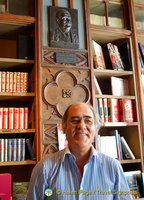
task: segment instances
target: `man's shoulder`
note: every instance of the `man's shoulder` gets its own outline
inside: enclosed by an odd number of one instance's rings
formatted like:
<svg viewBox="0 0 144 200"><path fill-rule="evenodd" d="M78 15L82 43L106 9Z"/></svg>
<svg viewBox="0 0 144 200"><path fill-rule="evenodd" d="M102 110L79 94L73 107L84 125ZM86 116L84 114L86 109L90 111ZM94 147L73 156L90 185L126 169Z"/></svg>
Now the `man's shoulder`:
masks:
<svg viewBox="0 0 144 200"><path fill-rule="evenodd" d="M98 158L101 163L105 163L106 164L110 163L114 165L120 165L120 163L118 159L114 158L111 157L98 151L97 152Z"/></svg>

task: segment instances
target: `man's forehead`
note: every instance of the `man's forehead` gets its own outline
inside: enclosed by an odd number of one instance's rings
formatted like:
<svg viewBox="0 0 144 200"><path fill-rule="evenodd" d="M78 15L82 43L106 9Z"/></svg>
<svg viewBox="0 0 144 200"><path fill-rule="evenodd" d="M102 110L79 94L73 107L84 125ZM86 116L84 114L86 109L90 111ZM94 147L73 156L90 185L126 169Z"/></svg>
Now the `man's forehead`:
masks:
<svg viewBox="0 0 144 200"><path fill-rule="evenodd" d="M68 113L69 117L74 116L81 117L88 116L92 118L94 117L93 112L88 105L82 104L76 104L72 105L69 109L69 112Z"/></svg>

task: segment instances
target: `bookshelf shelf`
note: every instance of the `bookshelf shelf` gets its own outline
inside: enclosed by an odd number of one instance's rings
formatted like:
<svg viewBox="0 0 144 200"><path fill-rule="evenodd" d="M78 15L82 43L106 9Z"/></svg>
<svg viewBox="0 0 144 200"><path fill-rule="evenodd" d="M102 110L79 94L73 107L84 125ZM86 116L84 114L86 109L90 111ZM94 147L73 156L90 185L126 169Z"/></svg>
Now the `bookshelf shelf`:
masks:
<svg viewBox="0 0 144 200"><path fill-rule="evenodd" d="M126 122L107 122L103 124L105 125L103 126L108 127L120 127L133 126L138 126L138 122L130 122L132 123L128 122L130 123Z"/></svg>
<svg viewBox="0 0 144 200"><path fill-rule="evenodd" d="M22 102L26 101L30 101L35 97L35 93L31 92L33 93L12 93L0 92L0 102L6 100L7 101L12 100L10 101L19 100Z"/></svg>
<svg viewBox="0 0 144 200"><path fill-rule="evenodd" d="M128 160L121 160L120 163L123 164L128 164L131 163L129 164L134 163L141 163L141 159L136 159L132 160L134 159L130 159Z"/></svg>
<svg viewBox="0 0 144 200"><path fill-rule="evenodd" d="M12 67L22 65L27 65L27 67L30 65L34 64L34 60L29 60L21 59L7 58L0 58L0 70L1 68Z"/></svg>
<svg viewBox="0 0 144 200"><path fill-rule="evenodd" d="M136 96L121 96L107 95L100 95L96 94L95 97L98 98L109 98L122 99L133 99L134 101L135 97Z"/></svg>
<svg viewBox="0 0 144 200"><path fill-rule="evenodd" d="M133 72L131 71L123 71L109 70L105 69L107 70L102 70L94 69L94 73L96 77L110 77L113 76L118 77L122 76L120 77L124 76L128 76L133 75Z"/></svg>
<svg viewBox="0 0 144 200"><path fill-rule="evenodd" d="M28 160L24 160L26 161L16 161L4 162L0 162L0 165L1 167L4 166L6 167L7 166L22 165L35 165L36 163L36 161Z"/></svg>
<svg viewBox="0 0 144 200"><path fill-rule="evenodd" d="M4 130L0 129L0 134L9 134L13 133L11 134L16 133L16 134L23 133L21 134L26 133L35 133L36 130L34 129L10 129Z"/></svg>

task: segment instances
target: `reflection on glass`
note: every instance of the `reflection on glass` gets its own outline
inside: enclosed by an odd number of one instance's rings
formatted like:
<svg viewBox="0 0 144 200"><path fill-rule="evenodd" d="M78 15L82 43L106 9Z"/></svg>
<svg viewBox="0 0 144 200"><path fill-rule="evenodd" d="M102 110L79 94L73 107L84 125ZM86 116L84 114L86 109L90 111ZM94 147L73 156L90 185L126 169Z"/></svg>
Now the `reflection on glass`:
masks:
<svg viewBox="0 0 144 200"><path fill-rule="evenodd" d="M134 0L134 3L137 3L144 4L144 0Z"/></svg>
<svg viewBox="0 0 144 200"><path fill-rule="evenodd" d="M138 30L144 30L144 8L140 7L135 7L135 13L136 27Z"/></svg>
<svg viewBox="0 0 144 200"><path fill-rule="evenodd" d="M124 16L123 9L123 5L112 4L108 4L108 17L109 15L108 21L110 26L118 28L124 28Z"/></svg>
<svg viewBox="0 0 144 200"><path fill-rule="evenodd" d="M0 14L4 13L5 11L5 0L0 0Z"/></svg>
<svg viewBox="0 0 144 200"><path fill-rule="evenodd" d="M104 25L104 26L106 25L105 12L105 4L102 2L97 2L93 0L90 0L90 14L91 12L90 17L90 23L96 25Z"/></svg>

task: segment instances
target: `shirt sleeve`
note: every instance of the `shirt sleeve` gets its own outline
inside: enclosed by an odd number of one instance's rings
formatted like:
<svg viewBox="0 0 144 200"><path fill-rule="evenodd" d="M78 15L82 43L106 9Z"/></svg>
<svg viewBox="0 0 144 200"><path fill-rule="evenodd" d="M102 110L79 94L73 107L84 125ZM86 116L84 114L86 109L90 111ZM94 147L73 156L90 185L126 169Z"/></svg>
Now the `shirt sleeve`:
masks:
<svg viewBox="0 0 144 200"><path fill-rule="evenodd" d="M31 176L30 183L27 196L27 200L45 200L46 198L46 196L44 194L46 188L48 188L48 184L47 181L48 179L46 170L44 166L44 162L41 162L37 164L34 168Z"/></svg>
<svg viewBox="0 0 144 200"><path fill-rule="evenodd" d="M126 178L125 178L121 164L120 165L119 161L115 160L116 162L114 163L118 166L115 166L115 178L116 176L115 182L113 194L114 198L114 200L129 200L133 199L128 185Z"/></svg>

